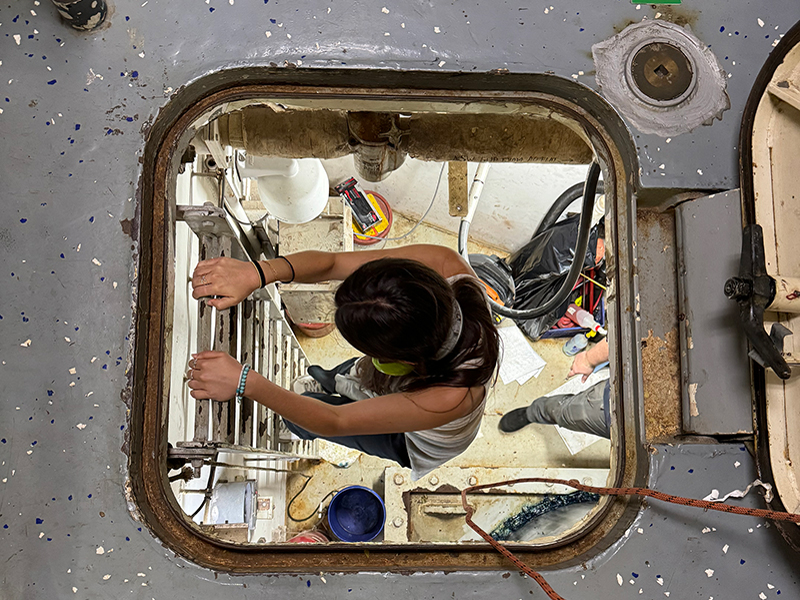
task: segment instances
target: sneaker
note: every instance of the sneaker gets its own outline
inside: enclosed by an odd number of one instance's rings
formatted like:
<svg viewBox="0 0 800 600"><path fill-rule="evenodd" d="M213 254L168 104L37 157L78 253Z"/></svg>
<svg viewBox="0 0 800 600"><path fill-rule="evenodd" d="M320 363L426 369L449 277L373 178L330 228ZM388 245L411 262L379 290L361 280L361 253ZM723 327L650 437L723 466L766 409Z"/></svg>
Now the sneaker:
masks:
<svg viewBox="0 0 800 600"><path fill-rule="evenodd" d="M304 375L295 379L292 384L292 390L296 393L302 395L306 393L325 393L321 385L310 375Z"/></svg>
<svg viewBox="0 0 800 600"><path fill-rule="evenodd" d="M330 394L336 394L336 375L341 374L343 375L349 372L358 359L356 356L331 369L327 370L318 365L312 365L307 368L308 374L320 383L324 392Z"/></svg>
<svg viewBox="0 0 800 600"><path fill-rule="evenodd" d="M519 430L531 423L527 415L527 408L518 408L506 413L501 419L498 425L498 429L502 432L507 433L511 433Z"/></svg>

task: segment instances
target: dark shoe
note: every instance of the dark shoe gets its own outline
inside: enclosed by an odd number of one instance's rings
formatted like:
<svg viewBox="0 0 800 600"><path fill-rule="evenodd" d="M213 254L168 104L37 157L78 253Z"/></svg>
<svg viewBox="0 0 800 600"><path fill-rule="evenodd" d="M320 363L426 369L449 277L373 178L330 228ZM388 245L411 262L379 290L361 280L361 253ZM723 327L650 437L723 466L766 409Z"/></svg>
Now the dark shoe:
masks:
<svg viewBox="0 0 800 600"><path fill-rule="evenodd" d="M527 415L527 408L518 408L506 413L501 419L498 425L498 429L502 432L507 433L511 433L519 430L531 423Z"/></svg>
<svg viewBox="0 0 800 600"><path fill-rule="evenodd" d="M319 383L325 392L329 394L335 394L335 376L338 374L344 374L350 371L352 367L359 358L355 357L329 370L324 369L317 365L309 366L307 370L308 374Z"/></svg>

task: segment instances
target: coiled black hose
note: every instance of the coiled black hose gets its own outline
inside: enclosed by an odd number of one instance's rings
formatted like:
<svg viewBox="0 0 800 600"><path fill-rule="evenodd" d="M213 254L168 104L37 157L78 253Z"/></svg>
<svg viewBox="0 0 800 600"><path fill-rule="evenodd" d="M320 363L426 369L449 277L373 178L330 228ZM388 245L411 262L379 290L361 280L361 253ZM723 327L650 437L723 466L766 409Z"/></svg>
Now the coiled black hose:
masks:
<svg viewBox="0 0 800 600"><path fill-rule="evenodd" d="M582 269L589 241L595 197L598 190L599 178L601 171L598 162L592 162L589 168L586 180L583 186L583 199L578 234L573 261L567 276L559 290L545 303L537 307L524 310L518 310L501 305L488 298L492 310L497 314L517 320L532 319L548 313L565 301L572 290ZM467 242L470 224L465 218L460 224L458 240L459 253L468 261ZM552 207L546 218L554 214L553 223L557 219L566 206L557 215ZM566 194L573 188L569 188L557 201L567 198Z"/></svg>

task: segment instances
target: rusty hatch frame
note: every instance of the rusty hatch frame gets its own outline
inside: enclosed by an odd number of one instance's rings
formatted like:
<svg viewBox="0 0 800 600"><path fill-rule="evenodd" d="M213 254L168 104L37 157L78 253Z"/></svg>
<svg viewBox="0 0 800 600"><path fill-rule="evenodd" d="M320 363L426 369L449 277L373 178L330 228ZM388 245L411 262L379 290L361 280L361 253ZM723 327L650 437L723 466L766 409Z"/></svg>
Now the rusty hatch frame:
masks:
<svg viewBox="0 0 800 600"><path fill-rule="evenodd" d="M476 73L472 74L411 71L276 68L272 66L229 69L206 76L180 89L163 107L146 134L133 239L138 246L138 280L134 282L135 320L133 362L124 396L130 400L129 475L135 514L165 546L200 566L229 573L350 571L420 571L497 570L509 568L505 559L484 542L443 544L366 545L337 543L321 546L300 544L238 545L209 537L185 517L169 487L166 467L168 406L164 400L162 368L169 351L164 329L169 254L170 182L174 181L182 138L192 122L209 109L226 102L261 97L335 97L441 101L524 102L544 106L580 124L605 169L606 188L617 192L607 198L607 235L611 240L617 262L608 269L616 284L616 302L610 302L608 318L612 325L612 396L615 402L616 443L612 447L612 464L617 463L615 486L641 486L648 478L648 461L643 442L641 358L639 344L635 242L636 203L633 190L638 184L636 151L627 129L616 112L596 92L571 81L545 74ZM610 498L583 528L547 546L514 546L519 557L534 568L575 565L604 550L620 538L638 513L640 502L622 497Z"/></svg>

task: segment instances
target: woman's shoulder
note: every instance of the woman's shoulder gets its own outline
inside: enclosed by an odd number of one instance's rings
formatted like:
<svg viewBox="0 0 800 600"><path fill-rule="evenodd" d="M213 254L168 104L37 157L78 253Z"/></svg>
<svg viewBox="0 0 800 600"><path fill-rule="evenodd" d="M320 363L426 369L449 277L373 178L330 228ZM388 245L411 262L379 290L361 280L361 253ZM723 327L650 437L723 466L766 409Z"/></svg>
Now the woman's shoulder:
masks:
<svg viewBox="0 0 800 600"><path fill-rule="evenodd" d="M413 393L413 402L420 408L426 411L444 413L452 412L454 419L470 414L483 400L486 394L486 386L478 385L471 388L461 387L435 386L423 389Z"/></svg>

